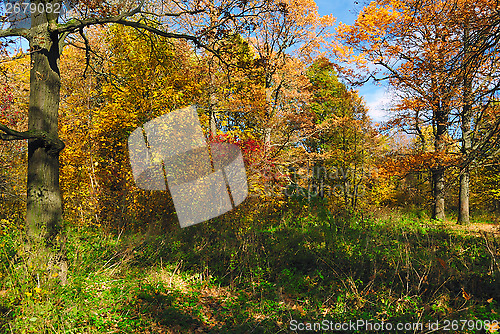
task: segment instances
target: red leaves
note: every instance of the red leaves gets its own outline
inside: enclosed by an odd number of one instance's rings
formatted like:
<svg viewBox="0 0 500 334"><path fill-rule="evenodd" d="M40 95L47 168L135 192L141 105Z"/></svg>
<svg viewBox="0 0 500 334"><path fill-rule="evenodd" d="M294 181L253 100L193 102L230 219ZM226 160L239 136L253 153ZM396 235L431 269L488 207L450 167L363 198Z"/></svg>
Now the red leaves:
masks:
<svg viewBox="0 0 500 334"><path fill-rule="evenodd" d="M4 112L10 109L10 105L14 102L14 99L10 89L8 86L2 86L4 87L0 87L0 112Z"/></svg>
<svg viewBox="0 0 500 334"><path fill-rule="evenodd" d="M6 85L0 88L0 122L6 125L10 125L11 126L16 124L15 118L12 118L13 114L9 112L13 103L14 103L14 98L11 89ZM16 115L20 112L17 111L13 113Z"/></svg>
<svg viewBox="0 0 500 334"><path fill-rule="evenodd" d="M386 176L397 176L404 177L412 172L421 171L426 171L440 166L445 167L453 166L458 164L456 155L436 152L420 152L422 153L394 154L393 156L389 156L384 160L383 164L379 166L379 174Z"/></svg>
<svg viewBox="0 0 500 334"><path fill-rule="evenodd" d="M263 152L264 145L258 141L250 138L246 139L242 139L232 136L228 134L219 134L215 136L210 132L209 139L209 143L228 143L233 144L237 146L241 149L243 157L245 164L249 164L252 159L256 157L256 155Z"/></svg>

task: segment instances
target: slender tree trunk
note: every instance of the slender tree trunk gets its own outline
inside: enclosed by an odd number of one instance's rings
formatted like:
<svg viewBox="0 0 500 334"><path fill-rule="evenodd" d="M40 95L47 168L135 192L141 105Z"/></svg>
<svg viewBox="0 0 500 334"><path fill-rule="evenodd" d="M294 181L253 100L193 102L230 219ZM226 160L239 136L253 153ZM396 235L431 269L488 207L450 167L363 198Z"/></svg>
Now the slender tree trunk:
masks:
<svg viewBox="0 0 500 334"><path fill-rule="evenodd" d="M446 83L445 76L443 69L445 64L444 50L440 48L437 55L436 64L437 64L436 71L431 77L431 89L433 97L433 115L434 149L437 161L431 170L432 183L433 189L433 204L432 219L445 220L445 177L446 167L443 160L447 145L446 140L448 133L450 106L449 88ZM443 44L445 41L444 36L441 36Z"/></svg>
<svg viewBox="0 0 500 334"><path fill-rule="evenodd" d="M38 245L44 254L38 254L38 261L44 261L43 256L49 256L48 263L44 264L59 269L61 281L65 284L66 278L66 268L61 256L49 251L59 238L57 237L61 227L62 211L62 198L59 183L59 150L55 150L42 139L29 139L28 144L27 214L27 232L33 245ZM30 90L28 131L44 131L51 140L58 140L58 114L60 94L59 47L57 34L49 33L49 24L52 17L44 13L35 13L32 17L32 35L30 41L31 57Z"/></svg>
<svg viewBox="0 0 500 334"><path fill-rule="evenodd" d="M470 178L469 169L467 168L460 176L459 202L459 206L458 223L465 224L470 223L469 206L469 183Z"/></svg>
<svg viewBox="0 0 500 334"><path fill-rule="evenodd" d="M469 202L470 174L469 162L466 161L467 165L463 167L460 176L459 203L458 223L463 224L468 224L470 221ZM466 103L463 108L462 121L462 143L461 152L464 160L467 160L472 148L471 127L471 107L470 103Z"/></svg>
<svg viewBox="0 0 500 334"><path fill-rule="evenodd" d="M459 203L458 223L463 224L467 224L470 222L469 201L470 173L469 165L471 162L466 161L472 149L472 137L471 139L472 132L471 128L472 110L472 81L466 70L464 71L463 90L463 103L461 119L462 144L461 151L462 155L467 164L462 170L460 176ZM464 43L465 49L467 49L469 34L468 25L466 25L464 31Z"/></svg>
<svg viewBox="0 0 500 334"><path fill-rule="evenodd" d="M264 141L266 150L270 148L271 142L271 134L272 130L270 126L270 121L272 113L272 108L273 108L271 104L272 102L272 96L271 98L272 93L270 84L271 83L266 80L266 100L269 110L266 121L266 126L264 130Z"/></svg>
<svg viewBox="0 0 500 334"><path fill-rule="evenodd" d="M445 168L442 164L441 157L438 156L437 166L432 169L433 199L434 199L433 208L432 219L436 219L445 220ZM448 115L447 110L439 106L435 110L436 133L435 136L435 152L442 155L445 151L445 139L447 128L447 121Z"/></svg>
<svg viewBox="0 0 500 334"><path fill-rule="evenodd" d="M433 192L433 200L434 198L433 208L432 219L436 219L445 220L445 195L444 168L439 168L432 170Z"/></svg>

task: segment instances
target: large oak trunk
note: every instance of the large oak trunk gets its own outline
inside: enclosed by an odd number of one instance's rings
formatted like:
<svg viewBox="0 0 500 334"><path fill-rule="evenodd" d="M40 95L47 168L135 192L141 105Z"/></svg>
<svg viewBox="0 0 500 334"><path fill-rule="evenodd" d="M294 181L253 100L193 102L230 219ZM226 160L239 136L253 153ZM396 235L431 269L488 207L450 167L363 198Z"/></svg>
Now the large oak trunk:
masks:
<svg viewBox="0 0 500 334"><path fill-rule="evenodd" d="M27 231L31 244L39 251L33 260L37 262L43 261L47 265L61 270L60 275L62 282L65 282L66 269L61 254L52 250L59 239L58 234L60 230L62 217L62 198L59 183L59 150L54 149L48 142L58 140L58 114L60 94L59 50L58 37L56 33L50 33L49 28L50 15L43 13L36 13L32 18L32 34L30 42L31 58L29 111L28 130L36 132L43 131L50 140L36 139L29 139L28 144L27 214Z"/></svg>

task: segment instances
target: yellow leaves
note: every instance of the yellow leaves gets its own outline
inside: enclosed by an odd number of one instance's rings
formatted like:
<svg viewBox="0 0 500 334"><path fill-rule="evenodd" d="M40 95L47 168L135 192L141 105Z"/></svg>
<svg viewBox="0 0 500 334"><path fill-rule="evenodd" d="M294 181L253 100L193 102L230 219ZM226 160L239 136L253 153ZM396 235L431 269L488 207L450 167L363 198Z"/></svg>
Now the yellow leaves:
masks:
<svg viewBox="0 0 500 334"><path fill-rule="evenodd" d="M5 219L1 219L0 222L0 226L4 228L6 228L11 225L13 224L9 221Z"/></svg>
<svg viewBox="0 0 500 334"><path fill-rule="evenodd" d="M337 41L331 45L333 53L341 58L340 61L346 64L342 70L348 75L354 76L357 73L366 73L374 69L367 66L369 61L372 63L383 58L389 58L394 54L390 44L387 41L387 36L392 36L396 35L408 25L406 14L407 10L404 5L396 1L371 1L359 14L354 24L352 25L339 24L336 30ZM353 69L349 65L358 67Z"/></svg>
<svg viewBox="0 0 500 334"><path fill-rule="evenodd" d="M366 64L368 63L366 59L364 54L359 54L361 55L357 55L353 56L352 61L359 64Z"/></svg>
<svg viewBox="0 0 500 334"><path fill-rule="evenodd" d="M201 89L202 85L198 80L196 71L189 66L190 58L189 49L177 46L181 42L158 41L152 53L149 38L138 34L132 29L121 27L113 27L110 31L101 35L99 40L104 41L99 47L113 57L104 70L111 72L110 79L97 87L91 78L79 87L68 76L64 79L72 89L64 92L67 96L61 123L61 132L68 145L62 154L62 167L61 176L66 208L66 215L74 221L83 224L100 221L111 222L124 212L135 220L151 220L152 205L156 206L154 213L170 203L166 200L154 201L144 200L151 195L137 189L131 174L127 151L127 132L148 120L159 116L176 107L186 105L205 92ZM83 54L77 53L67 55L64 67L68 65ZM86 92L95 92L91 97Z"/></svg>
<svg viewBox="0 0 500 334"><path fill-rule="evenodd" d="M35 287L25 292L24 293L25 296L30 299L33 298L34 301L38 301L39 302L42 300L43 296L47 294L49 292L39 287ZM59 276L58 275L57 272L55 277ZM53 274L52 277L54 277Z"/></svg>

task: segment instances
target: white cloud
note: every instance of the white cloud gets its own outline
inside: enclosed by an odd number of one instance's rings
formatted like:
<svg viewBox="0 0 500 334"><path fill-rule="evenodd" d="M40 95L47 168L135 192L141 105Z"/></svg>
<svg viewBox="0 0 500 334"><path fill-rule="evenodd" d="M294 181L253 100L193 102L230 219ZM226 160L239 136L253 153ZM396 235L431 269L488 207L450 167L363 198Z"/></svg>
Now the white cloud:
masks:
<svg viewBox="0 0 500 334"><path fill-rule="evenodd" d="M368 87L364 87L360 89L360 94L364 99L368 108L368 115L372 118L374 122L379 122L388 120L389 114L388 110L390 107L394 97L392 93L383 87L372 85L374 86Z"/></svg>

